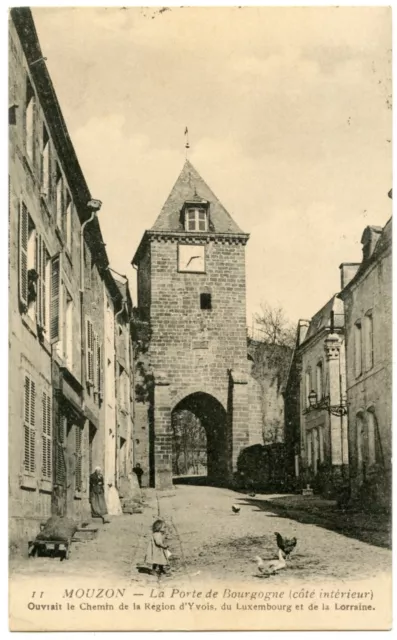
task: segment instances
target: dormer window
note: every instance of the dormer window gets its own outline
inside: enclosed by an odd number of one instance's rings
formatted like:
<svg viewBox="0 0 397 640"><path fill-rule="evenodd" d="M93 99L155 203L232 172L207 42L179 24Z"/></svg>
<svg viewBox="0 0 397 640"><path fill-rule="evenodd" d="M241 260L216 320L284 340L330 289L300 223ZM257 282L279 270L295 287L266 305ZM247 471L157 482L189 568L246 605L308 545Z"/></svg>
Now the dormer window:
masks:
<svg viewBox="0 0 397 640"><path fill-rule="evenodd" d="M190 207L185 209L185 231L200 231L204 232L208 230L207 212L204 208L198 207Z"/></svg>
<svg viewBox="0 0 397 640"><path fill-rule="evenodd" d="M180 225L188 232L207 232L209 228L209 202L198 195L196 191L195 191L193 196L185 201L180 213Z"/></svg>

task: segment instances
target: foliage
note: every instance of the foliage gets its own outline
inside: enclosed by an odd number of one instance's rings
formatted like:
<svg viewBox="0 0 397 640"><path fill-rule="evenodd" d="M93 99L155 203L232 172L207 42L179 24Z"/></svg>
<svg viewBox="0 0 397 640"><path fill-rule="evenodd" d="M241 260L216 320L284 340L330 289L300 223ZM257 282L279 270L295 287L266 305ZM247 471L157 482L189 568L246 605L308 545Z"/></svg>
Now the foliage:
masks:
<svg viewBox="0 0 397 640"><path fill-rule="evenodd" d="M264 444L269 444L282 442L284 433L283 425L280 420L274 420L269 423L268 421L264 426L263 432Z"/></svg>
<svg viewBox="0 0 397 640"><path fill-rule="evenodd" d="M293 348L295 344L295 329L291 322L287 319L285 312L282 307L272 307L267 303L261 303L261 313L255 315L255 320L263 337L263 342L272 345L278 345Z"/></svg>
<svg viewBox="0 0 397 640"><path fill-rule="evenodd" d="M206 436L205 431L199 420L192 412L185 410L172 413L172 420L173 454L173 472L177 475L192 473L198 475L206 466Z"/></svg>
<svg viewBox="0 0 397 640"><path fill-rule="evenodd" d="M131 333L133 341L135 366L135 398L136 402L141 403L149 402L154 384L154 379L150 363L148 360L148 354L150 345L151 333L151 328L149 323L140 319L138 314L138 310L134 309L133 313L134 317L131 324Z"/></svg>
<svg viewBox="0 0 397 640"><path fill-rule="evenodd" d="M136 380L135 387L135 399L137 403L142 403L149 402L154 385L154 377L150 369L150 365L141 360L136 363Z"/></svg>

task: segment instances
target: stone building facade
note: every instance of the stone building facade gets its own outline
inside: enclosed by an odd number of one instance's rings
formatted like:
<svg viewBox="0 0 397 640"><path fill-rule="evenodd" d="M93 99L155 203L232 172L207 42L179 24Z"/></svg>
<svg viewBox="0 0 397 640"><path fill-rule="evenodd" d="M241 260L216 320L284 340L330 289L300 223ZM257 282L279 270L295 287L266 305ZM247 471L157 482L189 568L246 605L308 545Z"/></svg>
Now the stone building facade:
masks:
<svg viewBox="0 0 397 640"><path fill-rule="evenodd" d="M122 503L129 500L138 498L139 488L136 476L132 471L134 464L133 456L134 416L135 399L134 394L134 378L133 349L131 333L132 314L133 308L127 279L114 278L121 297L121 304L115 316L115 371L116 375L115 386L116 408L116 455L115 484Z"/></svg>
<svg viewBox="0 0 397 640"><path fill-rule="evenodd" d="M346 329L347 367L347 397L349 417L349 442L351 498L373 508L390 508L392 479L391 463L392 451L392 220L383 227L367 227L362 235L363 257L361 264L352 265L341 264L342 291L339 295L344 302Z"/></svg>
<svg viewBox="0 0 397 640"><path fill-rule="evenodd" d="M122 298L107 268L109 264L97 217L101 203L92 198L76 157L42 53L30 10L26 8L11 9L9 28L9 398L9 485L10 541L37 534L39 522L52 514L67 515L80 519L89 514L88 477L96 464L104 467L105 431L103 358L105 292L109 291L113 301L112 313L117 313Z"/></svg>
<svg viewBox="0 0 397 640"><path fill-rule="evenodd" d="M149 402L142 415L149 433L149 482L157 487L169 487L172 482L171 414L173 410L189 409L200 418L207 434L209 476L224 479L232 477L240 450L249 443L248 376L245 287L245 246L249 236L242 232L191 164L188 160L153 227L145 233L133 260L138 272L138 310L140 321L150 327L148 358L150 371L146 370L144 377L152 376ZM137 433L143 430L137 421Z"/></svg>
<svg viewBox="0 0 397 640"><path fill-rule="evenodd" d="M335 296L309 321L300 321L298 329L298 339L286 388L289 403L286 412L288 439L293 438L293 447L288 454L294 456L294 470L295 478L300 478L300 483L309 483L318 491L328 496L337 495L345 486L348 481L348 448L347 417L344 409L338 410L346 405L346 391L344 321L343 303Z"/></svg>

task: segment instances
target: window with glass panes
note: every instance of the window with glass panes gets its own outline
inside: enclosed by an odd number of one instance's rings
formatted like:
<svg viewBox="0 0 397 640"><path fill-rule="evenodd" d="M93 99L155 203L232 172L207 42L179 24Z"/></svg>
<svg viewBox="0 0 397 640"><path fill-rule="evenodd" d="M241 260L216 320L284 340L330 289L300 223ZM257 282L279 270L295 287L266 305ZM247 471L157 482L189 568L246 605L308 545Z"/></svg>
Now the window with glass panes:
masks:
<svg viewBox="0 0 397 640"><path fill-rule="evenodd" d="M199 208L188 208L185 214L185 229L188 231L207 231L207 215L205 209Z"/></svg>

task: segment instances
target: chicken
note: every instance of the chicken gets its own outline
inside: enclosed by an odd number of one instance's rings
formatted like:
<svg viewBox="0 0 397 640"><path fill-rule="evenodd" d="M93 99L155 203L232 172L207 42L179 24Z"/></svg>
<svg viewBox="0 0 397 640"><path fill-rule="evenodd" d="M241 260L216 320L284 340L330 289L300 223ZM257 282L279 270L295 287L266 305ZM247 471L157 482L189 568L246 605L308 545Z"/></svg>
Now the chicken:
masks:
<svg viewBox="0 0 397 640"><path fill-rule="evenodd" d="M297 542L296 536L290 539L282 537L280 533L276 532L275 533L278 548L283 552L284 556L284 557L288 558L290 554L296 546Z"/></svg>
<svg viewBox="0 0 397 640"><path fill-rule="evenodd" d="M239 514L240 511L240 507L234 504L233 506L232 504L232 510L234 514Z"/></svg>
<svg viewBox="0 0 397 640"><path fill-rule="evenodd" d="M286 559L284 558L282 550L280 548L279 553L279 560L273 560L268 562L264 562L261 557L257 556L256 555L255 559L257 563L258 570L260 574L265 576L274 575L279 571L286 568Z"/></svg>

